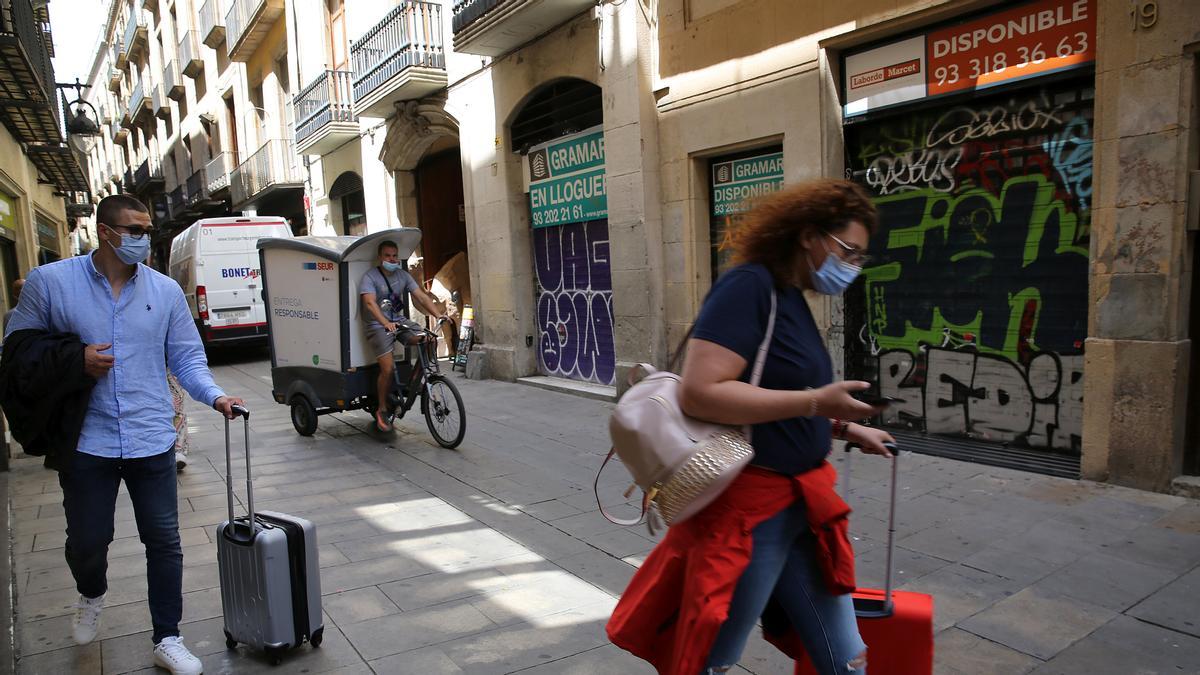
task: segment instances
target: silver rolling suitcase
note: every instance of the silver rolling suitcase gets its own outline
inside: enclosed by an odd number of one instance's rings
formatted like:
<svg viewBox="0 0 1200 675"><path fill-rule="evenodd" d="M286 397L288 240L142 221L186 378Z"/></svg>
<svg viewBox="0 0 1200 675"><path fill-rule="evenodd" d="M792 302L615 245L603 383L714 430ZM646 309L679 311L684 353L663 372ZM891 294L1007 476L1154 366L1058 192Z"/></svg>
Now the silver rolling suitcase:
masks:
<svg viewBox="0 0 1200 675"><path fill-rule="evenodd" d="M255 514L253 498L250 461L249 410L236 406L245 423L248 516L234 518L229 419L225 423L226 458L229 519L217 526L217 552L226 642L231 649L240 643L264 652L274 666L281 662L283 652L308 641L314 646L321 645L323 634L319 566L315 528L310 521L284 514L266 511Z"/></svg>

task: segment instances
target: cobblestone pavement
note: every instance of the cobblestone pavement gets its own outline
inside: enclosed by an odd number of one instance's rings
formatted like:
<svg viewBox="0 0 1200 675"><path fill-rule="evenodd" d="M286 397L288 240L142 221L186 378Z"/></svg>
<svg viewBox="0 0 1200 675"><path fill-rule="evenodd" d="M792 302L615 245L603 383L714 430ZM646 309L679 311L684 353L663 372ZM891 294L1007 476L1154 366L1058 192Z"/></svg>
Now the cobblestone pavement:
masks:
<svg viewBox="0 0 1200 675"><path fill-rule="evenodd" d="M613 526L597 512L590 484L607 447L607 404L515 384L457 379L468 409L467 439L457 452L437 448L419 416L406 418L394 434L378 435L364 412L322 417L317 435L303 439L292 429L286 408L271 401L267 360L225 361L213 369L228 392L244 396L252 410L256 506L308 517L318 525L326 631L323 647L295 650L278 669L245 648L224 648L214 538L215 525L226 517L223 421L213 412L191 403L192 464L179 478L179 507L185 558L183 635L210 673L648 673L652 669L608 643L602 629L619 593L656 541L644 529ZM938 673L1200 673L1200 502L1086 482L1057 479L922 456L907 456L903 469L897 576L900 587L934 594ZM64 521L56 476L28 458L16 460L7 479L11 500L20 674L152 672L144 558L128 498L122 490L110 558L110 592L98 641L81 648L70 642L70 614L76 591L63 559ZM887 461L865 457L854 464L853 523L862 586L882 582L887 490ZM788 662L756 636L739 668L756 673L790 673ZM618 503L627 479L618 465L601 480L601 491ZM240 435L235 434L234 477L239 505L245 500Z"/></svg>

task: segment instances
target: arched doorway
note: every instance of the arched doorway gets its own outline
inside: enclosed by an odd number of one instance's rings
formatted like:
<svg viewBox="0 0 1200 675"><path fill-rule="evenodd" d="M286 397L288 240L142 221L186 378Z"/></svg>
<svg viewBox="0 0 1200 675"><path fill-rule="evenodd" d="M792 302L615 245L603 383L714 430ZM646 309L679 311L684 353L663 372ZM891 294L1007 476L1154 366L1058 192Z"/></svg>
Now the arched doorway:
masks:
<svg viewBox="0 0 1200 675"><path fill-rule="evenodd" d="M445 109L445 95L435 95L398 106L396 114L389 123L382 159L395 178L398 217L403 225L422 229L421 264L412 270L418 281L439 300L446 304L457 321L461 320L463 309L472 302L462 170L458 139L458 123ZM446 346L453 346L453 336L448 332Z"/></svg>
<svg viewBox="0 0 1200 675"><path fill-rule="evenodd" d="M338 222L335 226L339 235L360 236L366 234L366 211L362 177L354 171L347 171L339 175L330 188L328 197L331 204L336 205L339 215Z"/></svg>
<svg viewBox="0 0 1200 675"><path fill-rule="evenodd" d="M613 386L616 367L613 321L613 289L610 265L601 87L579 79L563 79L548 84L533 93L514 116L510 129L512 148L525 156L529 182L529 208L532 233L537 321L537 363L540 374Z"/></svg>

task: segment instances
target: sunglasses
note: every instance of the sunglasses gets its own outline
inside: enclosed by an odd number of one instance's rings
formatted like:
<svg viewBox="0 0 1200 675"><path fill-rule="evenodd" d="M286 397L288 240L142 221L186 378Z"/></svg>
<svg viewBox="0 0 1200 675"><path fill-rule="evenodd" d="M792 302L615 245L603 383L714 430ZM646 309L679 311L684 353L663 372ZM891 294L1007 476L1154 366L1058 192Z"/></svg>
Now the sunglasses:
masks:
<svg viewBox="0 0 1200 675"><path fill-rule="evenodd" d="M845 242L831 233L825 232L824 234L837 243L841 248L843 252L841 256L844 261L862 268L869 263L873 258L869 255L864 253L862 249L850 245Z"/></svg>
<svg viewBox="0 0 1200 675"><path fill-rule="evenodd" d="M123 230L135 241L143 239L146 236L152 233L152 229L148 228L144 228L128 225L105 225L110 229L115 231L119 230Z"/></svg>

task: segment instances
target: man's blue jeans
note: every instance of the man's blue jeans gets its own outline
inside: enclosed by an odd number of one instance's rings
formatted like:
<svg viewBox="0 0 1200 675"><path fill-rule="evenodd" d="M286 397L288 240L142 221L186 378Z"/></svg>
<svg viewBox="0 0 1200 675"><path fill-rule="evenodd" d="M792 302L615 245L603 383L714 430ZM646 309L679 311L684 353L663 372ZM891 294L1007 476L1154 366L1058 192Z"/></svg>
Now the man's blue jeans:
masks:
<svg viewBox="0 0 1200 675"><path fill-rule="evenodd" d="M846 675L865 675L866 667L857 667L857 660L867 649L859 634L851 595L832 595L826 589L816 556L815 539L808 526L803 502L797 502L755 527L752 533L753 545L751 560L738 582L725 620L709 653L705 672L713 672L736 664L768 601L773 595L782 606L801 639L818 673L836 673Z"/></svg>
<svg viewBox="0 0 1200 675"><path fill-rule="evenodd" d="M124 479L131 499L140 538L146 549L149 604L153 627L153 640L156 644L165 637L179 635L178 627L182 614L182 583L183 561L178 523L176 468L173 449L150 457L134 459L101 458L80 452L75 455L71 471L59 475L67 524L65 556L77 585L77 592L90 599L107 593L107 554L114 532L115 503L120 483Z"/></svg>

